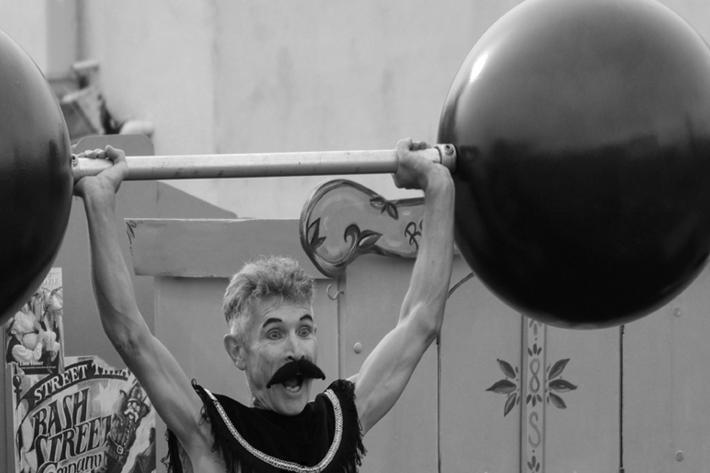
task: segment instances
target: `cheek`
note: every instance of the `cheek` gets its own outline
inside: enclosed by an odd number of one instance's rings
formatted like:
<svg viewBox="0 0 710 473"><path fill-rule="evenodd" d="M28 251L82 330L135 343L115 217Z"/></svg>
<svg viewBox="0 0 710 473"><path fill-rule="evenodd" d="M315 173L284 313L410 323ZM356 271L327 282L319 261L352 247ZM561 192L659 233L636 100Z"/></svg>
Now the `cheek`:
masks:
<svg viewBox="0 0 710 473"><path fill-rule="evenodd" d="M307 342L307 349L308 353L313 360L317 360L318 356L318 347L317 338L314 336L312 339Z"/></svg>
<svg viewBox="0 0 710 473"><path fill-rule="evenodd" d="M278 361L279 359L277 351L272 346L266 345L257 345L252 348L250 355L251 367L253 375L266 378L270 376L275 370L279 366Z"/></svg>

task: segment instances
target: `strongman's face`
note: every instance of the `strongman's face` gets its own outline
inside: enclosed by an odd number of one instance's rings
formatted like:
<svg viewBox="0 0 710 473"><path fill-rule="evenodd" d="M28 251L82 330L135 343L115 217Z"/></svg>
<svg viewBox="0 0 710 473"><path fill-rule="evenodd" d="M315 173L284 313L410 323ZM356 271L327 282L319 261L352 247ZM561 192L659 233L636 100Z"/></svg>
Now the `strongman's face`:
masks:
<svg viewBox="0 0 710 473"><path fill-rule="evenodd" d="M257 406L275 411L287 415L296 415L303 410L310 398L311 379L295 377L269 387L267 385L276 371L290 361L302 358L317 363L317 348L316 327L312 314L312 307L306 303L283 302L278 298L269 298L257 303L254 311L246 325L244 335L240 343L233 335L226 335L225 342L228 350L238 368L245 371L250 389Z"/></svg>

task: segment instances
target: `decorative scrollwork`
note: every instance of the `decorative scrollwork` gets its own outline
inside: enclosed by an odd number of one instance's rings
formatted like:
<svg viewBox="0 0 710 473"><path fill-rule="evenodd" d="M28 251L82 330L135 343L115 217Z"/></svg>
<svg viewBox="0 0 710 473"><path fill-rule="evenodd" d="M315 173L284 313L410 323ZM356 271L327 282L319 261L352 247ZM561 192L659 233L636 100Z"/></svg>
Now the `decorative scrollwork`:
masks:
<svg viewBox="0 0 710 473"><path fill-rule="evenodd" d="M317 188L306 202L301 214L299 230L302 247L316 267L326 276L335 277L343 271L345 267L360 255L368 253L409 258L415 257L418 250L418 240L421 235L424 198L388 200L364 186L349 180L337 179L326 183Z"/></svg>

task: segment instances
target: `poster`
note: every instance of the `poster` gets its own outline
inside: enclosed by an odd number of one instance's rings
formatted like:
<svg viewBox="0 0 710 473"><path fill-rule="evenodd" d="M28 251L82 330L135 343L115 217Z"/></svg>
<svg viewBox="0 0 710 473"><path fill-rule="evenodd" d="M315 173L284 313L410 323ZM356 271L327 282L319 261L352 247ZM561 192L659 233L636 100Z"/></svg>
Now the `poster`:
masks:
<svg viewBox="0 0 710 473"><path fill-rule="evenodd" d="M62 273L60 268L52 268L41 285L28 301L9 320L4 326L6 343L5 352L5 362L10 363L15 363L27 374L55 374L62 370L63 358L63 326L62 321L63 311Z"/></svg>
<svg viewBox="0 0 710 473"><path fill-rule="evenodd" d="M155 412L145 392L131 372L126 369L114 369L95 356L66 357L63 371L49 375L29 374L18 364L12 364L12 397L14 416L13 427L16 473L147 473L155 471Z"/></svg>

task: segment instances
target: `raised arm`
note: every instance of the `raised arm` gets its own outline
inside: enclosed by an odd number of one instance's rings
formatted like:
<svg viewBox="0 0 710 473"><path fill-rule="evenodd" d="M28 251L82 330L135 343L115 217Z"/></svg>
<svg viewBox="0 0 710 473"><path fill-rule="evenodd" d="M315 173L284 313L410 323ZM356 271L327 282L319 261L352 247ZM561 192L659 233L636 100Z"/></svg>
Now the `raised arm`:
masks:
<svg viewBox="0 0 710 473"><path fill-rule="evenodd" d="M440 332L452 268L453 248L453 222L454 190L451 176L445 167L415 156L410 151L426 146L403 139L397 146L399 165L394 181L400 187L424 189L425 198L422 236L408 289L401 308L397 325L378 344L365 361L359 373L352 378L355 383L356 404L364 434L388 412L400 396L423 354Z"/></svg>
<svg viewBox="0 0 710 473"><path fill-rule="evenodd" d="M176 435L188 453L212 444L210 434L200 422L201 403L189 380L172 355L150 331L138 308L129 271L120 249L118 233L115 223L115 195L127 171L124 153L109 146L104 150L98 150L88 153L88 157L109 159L114 165L94 177L84 177L75 184L75 194L83 198L88 221L91 251L93 285L103 327L108 337L128 367L142 384L161 418Z"/></svg>

